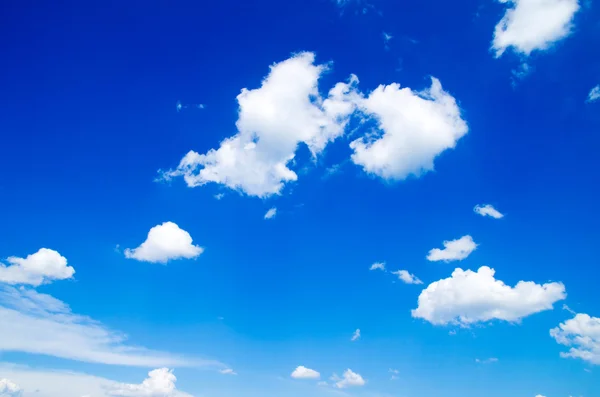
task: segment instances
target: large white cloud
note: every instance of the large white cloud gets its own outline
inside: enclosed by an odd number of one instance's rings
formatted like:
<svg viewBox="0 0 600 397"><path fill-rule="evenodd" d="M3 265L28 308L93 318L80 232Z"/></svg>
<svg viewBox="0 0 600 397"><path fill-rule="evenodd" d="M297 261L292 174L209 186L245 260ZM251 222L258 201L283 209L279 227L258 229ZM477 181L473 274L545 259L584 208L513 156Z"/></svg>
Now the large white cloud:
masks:
<svg viewBox="0 0 600 397"><path fill-rule="evenodd" d="M319 379L320 377L320 373L312 369L304 367L305 366L299 366L292 372L291 377L295 379Z"/></svg>
<svg viewBox="0 0 600 397"><path fill-rule="evenodd" d="M351 387L364 386L366 382L360 374L354 372L350 369L347 369L343 374L341 378L334 374L331 379L335 382L335 386L340 389L345 388Z"/></svg>
<svg viewBox="0 0 600 397"><path fill-rule="evenodd" d="M427 260L432 261L443 261L447 262L466 259L477 247L477 244L475 243L470 235L466 235L458 239L443 242L444 249L435 248L430 250L427 256Z"/></svg>
<svg viewBox="0 0 600 397"><path fill-rule="evenodd" d="M126 249L124 253L126 257L142 261L157 263L166 263L170 260L182 259L183 258L190 259L198 257L203 251L203 248L193 244L192 238L188 232L178 227L178 225L172 222L166 222L162 224L152 227L148 233L147 238L140 246L134 249Z"/></svg>
<svg viewBox="0 0 600 397"><path fill-rule="evenodd" d="M492 48L495 52L496 57L501 56L507 49L511 48L518 54L529 55L536 50L546 50L554 44L569 35L572 29L573 17L580 7L578 0L497 0L507 5L507 9L503 17L495 28Z"/></svg>
<svg viewBox="0 0 600 397"><path fill-rule="evenodd" d="M411 312L413 317L423 319L435 325L457 324L463 326L493 320L502 320L510 322L518 322L523 318L538 312L552 309L555 302L566 298L565 288L563 284L558 282L553 282L540 285L533 282L519 281L513 288L502 281L494 278L495 270L483 265L476 273L470 270L455 269L451 277L434 282L422 291L418 299L418 307Z"/></svg>
<svg viewBox="0 0 600 397"><path fill-rule="evenodd" d="M13 284L11 285L20 284L36 286L56 280L70 279L75 272L74 268L67 265L67 259L61 255L56 251L45 248L40 248L36 253L28 255L26 258L14 257L10 257L5 260L10 264L7 266L0 263L0 283Z"/></svg>
<svg viewBox="0 0 600 397"><path fill-rule="evenodd" d="M328 143L343 135L351 115L357 115L364 121L372 119L377 122L379 134L370 133L351 142L352 161L369 173L390 180L399 180L411 175L419 175L433 169L434 159L445 150L452 148L468 129L454 98L443 90L439 81L433 77L431 87L421 92L415 92L396 83L386 86L380 86L366 97L357 88L358 78L351 74L348 83L336 83L325 98L321 96L318 86L320 77L329 67L315 64L315 54L304 52L271 66L269 75L264 79L260 88L243 90L238 96L239 112L236 134L223 140L218 149L212 149L203 155L190 150L175 169L161 173L164 179L182 176L190 188L212 182L221 184L251 196L264 197L280 194L286 183L296 181L299 177L290 167L299 144L305 143L314 157L321 153Z"/></svg>
<svg viewBox="0 0 600 397"><path fill-rule="evenodd" d="M573 318L562 323L557 327L550 330L550 335L560 344L571 347L568 352L562 352L560 357L578 358L596 365L600 365L600 318L596 317L592 317L586 314L579 313Z"/></svg>
<svg viewBox="0 0 600 397"><path fill-rule="evenodd" d="M127 384L123 383L115 385L109 389L108 394L112 396L137 397L192 397L188 394L177 390L175 384L177 379L171 370L167 368L161 368L150 371L147 378L140 384Z"/></svg>
<svg viewBox="0 0 600 397"><path fill-rule="evenodd" d="M445 150L454 148L458 140L468 132L467 124L461 117L461 113L455 99L442 89L439 79L433 78L431 87L421 92L416 92L407 87L401 88L399 84L381 85L366 98L359 101L359 108L366 116L374 118L382 134L369 134L353 141L350 145L354 152L351 157L354 163L361 166L367 173L375 175L387 180L401 180L411 175L418 176L434 169L434 159Z"/></svg>
<svg viewBox="0 0 600 397"><path fill-rule="evenodd" d="M22 391L20 387L16 384L8 379L3 378L5 379L0 379L0 397L19 397L22 395Z"/></svg>
<svg viewBox="0 0 600 397"><path fill-rule="evenodd" d="M189 359L126 344L127 337L121 333L113 331L101 323L88 317L73 313L67 304L49 295L40 293L34 290L0 285L0 351L14 351L46 355L85 362L148 367L171 366L222 365L213 361Z"/></svg>

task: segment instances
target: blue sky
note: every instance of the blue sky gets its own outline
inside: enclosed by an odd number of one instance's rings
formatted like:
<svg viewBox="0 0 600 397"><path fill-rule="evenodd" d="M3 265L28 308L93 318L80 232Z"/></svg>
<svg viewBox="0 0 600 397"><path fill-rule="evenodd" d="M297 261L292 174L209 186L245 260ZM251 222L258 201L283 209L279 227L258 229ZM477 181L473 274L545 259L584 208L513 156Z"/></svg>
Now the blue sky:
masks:
<svg viewBox="0 0 600 397"><path fill-rule="evenodd" d="M600 10L594 2L572 0L442 1L397 2L388 0L184 2L3 2L1 10L0 185L0 397L184 397L347 396L366 397L457 396L592 397L600 394L600 299L597 291L600 200L597 147L600 143Z"/></svg>

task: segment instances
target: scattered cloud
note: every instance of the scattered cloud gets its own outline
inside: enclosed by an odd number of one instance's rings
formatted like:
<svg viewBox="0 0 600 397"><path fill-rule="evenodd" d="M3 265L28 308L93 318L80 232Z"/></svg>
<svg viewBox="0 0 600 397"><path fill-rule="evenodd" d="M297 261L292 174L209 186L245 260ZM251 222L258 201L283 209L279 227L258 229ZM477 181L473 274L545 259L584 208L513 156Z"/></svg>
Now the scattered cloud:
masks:
<svg viewBox="0 0 600 397"><path fill-rule="evenodd" d="M361 337L361 333L360 329L356 329L356 330L353 334L352 338L351 339L352 342L359 340Z"/></svg>
<svg viewBox="0 0 600 397"><path fill-rule="evenodd" d="M399 372L397 369L389 369L389 373L391 373L392 374L390 378L390 380L396 380L400 378L398 376Z"/></svg>
<svg viewBox="0 0 600 397"><path fill-rule="evenodd" d="M369 270L373 271L374 270L380 270L385 271L385 263L381 262L377 262L372 264Z"/></svg>
<svg viewBox="0 0 600 397"><path fill-rule="evenodd" d="M291 373L291 377L295 379L319 379L320 377L320 373L312 369L307 368L303 366L299 366Z"/></svg>
<svg viewBox="0 0 600 397"><path fill-rule="evenodd" d="M0 397L19 397L22 395L22 391L18 385L12 382L8 379L0 379Z"/></svg>
<svg viewBox="0 0 600 397"><path fill-rule="evenodd" d="M228 375L239 375L234 370L230 368L226 368L219 371L221 374Z"/></svg>
<svg viewBox="0 0 600 397"><path fill-rule="evenodd" d="M476 205L474 208L474 212L482 216L488 216L496 219L500 219L504 217L504 215L497 210L491 205L490 204L486 204L484 205Z"/></svg>
<svg viewBox="0 0 600 397"><path fill-rule="evenodd" d="M522 62L516 69L511 70L511 76L512 74L511 83L513 89L517 87L518 83L532 73L534 69L530 64L526 62Z"/></svg>
<svg viewBox="0 0 600 397"><path fill-rule="evenodd" d="M126 344L126 335L112 330L101 323L88 317L73 313L68 305L50 295L40 293L31 289L0 286L0 351L12 351L46 355L83 362L130 366L153 367L165 365L174 366L221 366L217 362L205 360L193 360Z"/></svg>
<svg viewBox="0 0 600 397"><path fill-rule="evenodd" d="M265 212L264 219L271 219L275 217L277 213L277 208L273 207L274 208L270 208L266 213Z"/></svg>
<svg viewBox="0 0 600 397"><path fill-rule="evenodd" d="M591 103L597 101L599 98L600 100L600 84L598 85L597 85L591 89L588 95L587 102Z"/></svg>
<svg viewBox="0 0 600 397"><path fill-rule="evenodd" d="M567 304L563 304L563 310L567 311L572 314L574 315L578 314L575 311L570 308Z"/></svg>
<svg viewBox="0 0 600 397"><path fill-rule="evenodd" d="M188 394L177 390L175 384L177 379L171 370L167 368L161 368L150 371L147 378L140 384L127 384L125 383L115 384L107 393L112 396L137 397L192 397Z"/></svg>
<svg viewBox="0 0 600 397"><path fill-rule="evenodd" d="M458 140L468 132L467 124L461 117L461 113L454 97L443 90L439 80L433 77L431 87L418 93L408 88L401 88L399 84L381 85L358 103L359 108L364 115L364 119L371 118L376 120L381 133L364 136L351 142L350 146L353 151L351 158L354 163L362 167L365 172L389 181L405 180L410 175L419 176L434 169L434 159L446 150L454 148Z"/></svg>
<svg viewBox="0 0 600 397"><path fill-rule="evenodd" d="M493 357L491 358L486 359L482 359L476 358L475 361L476 363L485 364L489 364L498 362L498 359Z"/></svg>
<svg viewBox="0 0 600 397"><path fill-rule="evenodd" d="M8 266L0 263L0 283L15 285L19 284L37 286L48 283L54 280L62 280L71 278L75 272L74 268L67 265L67 259L54 250L45 248L41 248L36 253L28 255L26 258L14 257L7 258Z"/></svg>
<svg viewBox="0 0 600 397"><path fill-rule="evenodd" d="M223 193L217 193L219 194L215 194L214 197L216 200L220 200L226 195Z"/></svg>
<svg viewBox="0 0 600 397"><path fill-rule="evenodd" d="M466 258L479 246L475 243L470 235L466 235L458 239L443 242L444 249L435 248L430 250L427 256L427 260L432 261L445 261L443 262L459 261Z"/></svg>
<svg viewBox="0 0 600 397"><path fill-rule="evenodd" d="M451 277L434 282L422 291L418 299L418 307L412 311L412 317L423 319L435 325L441 325L454 324L466 327L475 323L497 320L512 322L518 322L523 318L538 312L553 309L553 303L566 298L565 288L562 283L553 282L540 285L533 282L519 281L515 287L510 287L500 280L494 278L495 270L483 265L476 273L470 270L455 269Z"/></svg>
<svg viewBox="0 0 600 397"><path fill-rule="evenodd" d="M178 225L172 222L166 222L162 224L152 227L148 233L147 238L140 246L134 249L126 249L124 252L126 258L134 259L147 262L164 264L171 260L182 259L190 259L197 258L204 250L203 248L192 244L192 238L188 232L178 227Z"/></svg>
<svg viewBox="0 0 600 397"><path fill-rule="evenodd" d="M342 378L338 377L335 373L332 377L331 380L335 382L335 386L341 389L351 387L364 386L366 382L360 374L354 372L350 369L347 369L343 374Z"/></svg>
<svg viewBox="0 0 600 397"><path fill-rule="evenodd" d="M595 365L600 365L600 318L596 317L592 317L587 314L579 313L572 318L562 323L557 327L550 330L550 334L559 344L571 347L568 352L561 352L561 357L566 358L578 358Z"/></svg>
<svg viewBox="0 0 600 397"><path fill-rule="evenodd" d="M397 275L400 280L407 284L423 284L423 282L415 276L407 271L405 270L397 270L399 271L392 272L392 274Z"/></svg>
<svg viewBox="0 0 600 397"><path fill-rule="evenodd" d="M570 34L573 26L573 17L580 7L578 0L497 0L507 5L507 9L503 17L496 26L492 43L492 49L498 58L509 48L518 54L529 56L534 50L542 51L547 49Z"/></svg>

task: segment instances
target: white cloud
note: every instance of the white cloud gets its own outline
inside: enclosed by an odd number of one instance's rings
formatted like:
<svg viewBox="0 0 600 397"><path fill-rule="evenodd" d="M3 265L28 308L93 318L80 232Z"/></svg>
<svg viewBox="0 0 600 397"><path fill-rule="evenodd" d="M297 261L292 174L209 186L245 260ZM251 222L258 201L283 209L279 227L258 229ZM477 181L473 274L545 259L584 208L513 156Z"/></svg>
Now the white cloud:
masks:
<svg viewBox="0 0 600 397"><path fill-rule="evenodd" d="M125 256L128 258L155 263L166 263L170 260L182 259L183 258L190 259L198 257L203 251L203 248L193 244L192 238L188 232L178 227L178 225L172 222L166 222L162 224L152 227L148 233L147 238L140 246L134 249L125 249Z"/></svg>
<svg viewBox="0 0 600 397"><path fill-rule="evenodd" d="M181 392L176 389L175 383L177 379L173 373L173 371L166 368L161 368L150 371L147 378L140 384L127 384L123 383L114 385L107 393L112 396L137 397L192 397L189 394Z"/></svg>
<svg viewBox="0 0 600 397"><path fill-rule="evenodd" d="M474 208L474 212L482 216L488 216L497 219L503 218L505 216L497 210L491 205L490 204L486 204L484 205L476 205Z"/></svg>
<svg viewBox="0 0 600 397"><path fill-rule="evenodd" d="M385 263L381 262L377 262L372 264L369 270L380 270L385 271Z"/></svg>
<svg viewBox="0 0 600 397"><path fill-rule="evenodd" d="M343 377L341 378L334 374L331 379L335 382L335 386L340 389L344 388L360 386L364 386L366 382L360 374L354 372L350 369L348 369L343 373Z"/></svg>
<svg viewBox="0 0 600 397"><path fill-rule="evenodd" d="M361 337L361 333L360 329L357 329L353 334L351 341L354 341L352 342L359 340Z"/></svg>
<svg viewBox="0 0 600 397"><path fill-rule="evenodd" d="M411 312L414 318L421 318L435 325L457 324L463 326L493 320L501 320L511 322L518 322L523 318L538 312L553 309L553 303L566 298L565 288L562 283L553 282L540 285L533 282L519 281L515 287L510 287L500 280L494 278L495 270L483 265L476 273L470 270L455 269L451 277L434 282L422 291L418 299L418 307Z"/></svg>
<svg viewBox="0 0 600 397"><path fill-rule="evenodd" d="M479 246L475 243L470 235L466 235L458 239L444 242L443 241L444 249L435 248L430 250L427 257L427 260L432 261L443 261L447 262L465 259Z"/></svg>
<svg viewBox="0 0 600 397"><path fill-rule="evenodd" d="M213 361L195 360L174 356L170 354L133 346L126 343L127 337L123 334L112 330L101 323L88 317L73 313L68 305L52 296L29 289L0 286L0 351L15 351L36 354L41 354L84 362L149 367L166 366L194 366L211 365L220 366L221 364Z"/></svg>
<svg viewBox="0 0 600 397"><path fill-rule="evenodd" d="M312 369L307 368L303 366L299 366L292 372L291 377L295 379L319 379L320 377L320 373Z"/></svg>
<svg viewBox="0 0 600 397"><path fill-rule="evenodd" d="M528 56L535 50L546 50L554 44L569 35L572 29L572 24L575 13L580 9L578 0L497 0L507 5L507 9L503 17L495 28L492 48L495 52L496 57L501 56L507 49L512 48L514 52Z"/></svg>
<svg viewBox="0 0 600 397"><path fill-rule="evenodd" d="M360 115L364 120L373 119L378 121L381 136L377 138L372 133L351 142L352 161L369 173L390 180L401 180L412 174L419 175L433 169L434 158L447 149L453 148L468 129L454 98L443 90L440 81L433 77L431 87L421 92L415 92L396 83L386 86L381 85L366 97L357 88L358 78L352 74L347 83L337 83L324 99L319 93L318 82L321 75L328 70L328 65L315 65L315 55L310 52L302 52L271 66L269 74L258 89L245 89L238 95L239 115L236 125L237 133L221 142L220 147L203 154L191 151L184 156L176 169L162 172L162 178L167 180L182 176L189 187L201 186L213 182L249 195L263 198L280 194L285 185L298 179L296 172L289 168L301 143L306 144L315 159L330 142L343 135L351 115Z"/></svg>
<svg viewBox="0 0 600 397"><path fill-rule="evenodd" d="M22 395L22 391L18 385L12 382L8 379L0 379L0 397L19 397Z"/></svg>
<svg viewBox="0 0 600 397"><path fill-rule="evenodd" d="M61 280L71 278L75 272L74 268L67 265L67 259L59 254L57 251L45 248L41 248L36 253L28 255L26 258L10 257L5 260L10 264L7 266L0 263L0 283L13 284L25 284L35 286L51 282L53 280Z"/></svg>
<svg viewBox="0 0 600 397"><path fill-rule="evenodd" d="M226 375L237 375L237 372L230 368L225 368L227 369L220 370L220 373Z"/></svg>
<svg viewBox="0 0 600 397"><path fill-rule="evenodd" d="M387 86L381 85L358 103L360 110L377 121L382 134L370 135L354 140L350 145L354 152L351 156L352 161L363 168L365 172L375 175L387 180L402 180L411 175L419 176L434 169L434 159L447 149L454 148L458 140L468 132L467 124L461 117L461 113L455 99L443 90L439 80L433 77L431 87L421 92L415 92L409 88L402 88L396 83Z"/></svg>
<svg viewBox="0 0 600 397"><path fill-rule="evenodd" d="M265 212L264 219L270 219L275 217L277 213L277 208L273 207L274 208L270 208L266 213Z"/></svg>
<svg viewBox="0 0 600 397"><path fill-rule="evenodd" d="M594 102L600 99L600 84L598 85L597 85L591 89L588 95L587 102Z"/></svg>
<svg viewBox="0 0 600 397"><path fill-rule="evenodd" d="M495 363L498 362L498 359L493 357L491 358L486 359L482 359L476 358L475 361L476 363L487 364Z"/></svg>
<svg viewBox="0 0 600 397"><path fill-rule="evenodd" d="M421 280L419 279L414 275L405 270L397 270L399 271L392 272L392 274L397 275L400 280L407 284L423 284Z"/></svg>
<svg viewBox="0 0 600 397"><path fill-rule="evenodd" d="M600 318L596 317L592 317L586 314L579 313L573 318L562 323L557 327L550 330L550 334L559 344L571 347L568 352L562 352L560 357L569 358L578 358L596 365L600 365Z"/></svg>
<svg viewBox="0 0 600 397"><path fill-rule="evenodd" d="M215 194L214 197L216 200L220 200L225 196L224 193L217 193L219 194Z"/></svg>

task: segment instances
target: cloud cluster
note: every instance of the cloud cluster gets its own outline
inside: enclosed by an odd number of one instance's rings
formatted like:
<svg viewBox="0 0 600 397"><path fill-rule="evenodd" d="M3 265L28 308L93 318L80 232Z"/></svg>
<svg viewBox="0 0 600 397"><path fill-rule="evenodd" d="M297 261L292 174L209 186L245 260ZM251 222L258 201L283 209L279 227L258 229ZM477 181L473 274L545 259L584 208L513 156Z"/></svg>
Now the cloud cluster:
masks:
<svg viewBox="0 0 600 397"><path fill-rule="evenodd" d="M56 251L45 248L41 248L36 253L28 255L26 258L14 257L10 257L6 259L9 265L7 266L0 263L0 283L4 283L14 285L19 284L37 286L56 280L62 280L71 278L75 272L74 268L67 265L67 259L61 255Z"/></svg>
<svg viewBox="0 0 600 397"><path fill-rule="evenodd" d="M580 9L579 0L497 0L507 5L507 9L503 17L496 26L492 43L492 49L495 53L496 57L500 57L510 47L514 52L527 56L537 50L546 50L554 44L569 35L572 29L572 22L576 12Z"/></svg>
<svg viewBox="0 0 600 397"><path fill-rule="evenodd" d="M466 235L458 239L443 242L444 249L435 248L430 250L427 256L427 260L432 261L445 261L443 262L459 261L466 258L477 248L477 244L475 243L470 235Z"/></svg>
<svg viewBox="0 0 600 397"><path fill-rule="evenodd" d="M197 258L204 250L203 248L193 244L192 238L188 232L182 229L176 224L172 222L166 222L162 224L152 227L148 233L146 240L138 247L134 249L127 249L124 251L125 257L142 261L154 263L166 263L171 260L182 259L190 259Z"/></svg>
<svg viewBox="0 0 600 397"><path fill-rule="evenodd" d="M596 317L592 317L587 314L578 313L573 318L562 323L557 327L550 330L550 334L559 344L571 347L568 352L562 352L560 357L571 358L578 358L596 365L600 365L600 318Z"/></svg>
<svg viewBox="0 0 600 397"><path fill-rule="evenodd" d="M8 379L0 379L0 397L19 397L22 395L22 391L18 385L12 382Z"/></svg>
<svg viewBox="0 0 600 397"><path fill-rule="evenodd" d="M265 197L280 194L285 184L298 180L298 175L290 168L299 144L305 144L315 158L330 142L343 135L351 117L355 116L363 121L374 120L377 130L353 141L350 146L353 151L352 161L368 173L389 180L399 180L411 175L419 175L433 169L433 161L440 153L455 146L457 141L467 133L468 129L454 98L443 90L440 81L433 77L431 88L418 92L405 88L400 88L399 84L382 85L366 96L357 89L358 78L352 74L347 82L336 83L325 97L321 96L318 85L319 79L330 67L315 64L315 55L310 52L302 52L270 67L270 72L258 89L243 89L238 96L239 114L236 134L223 140L218 149L212 149L203 155L193 151L187 153L176 168L162 173L164 179L182 176L189 187L201 186L213 182L252 196Z"/></svg>
<svg viewBox="0 0 600 397"><path fill-rule="evenodd" d="M523 318L538 312L552 309L555 302L566 298L565 288L562 283L553 282L540 285L533 282L519 281L515 287L508 286L503 282L494 278L495 271L489 267L483 266L476 272L469 270L455 269L451 277L434 282L421 292L418 299L418 307L411 312L413 317L423 319L435 325L441 325L454 324L462 326L468 326L475 323L493 320L501 320L511 322L518 322Z"/></svg>

